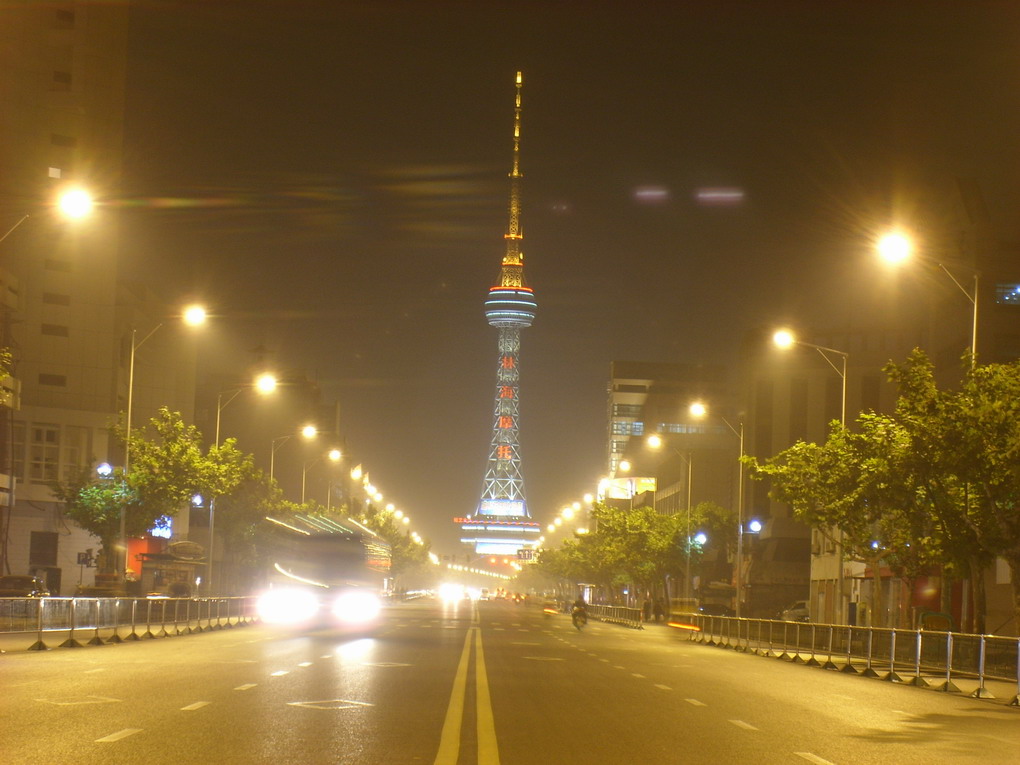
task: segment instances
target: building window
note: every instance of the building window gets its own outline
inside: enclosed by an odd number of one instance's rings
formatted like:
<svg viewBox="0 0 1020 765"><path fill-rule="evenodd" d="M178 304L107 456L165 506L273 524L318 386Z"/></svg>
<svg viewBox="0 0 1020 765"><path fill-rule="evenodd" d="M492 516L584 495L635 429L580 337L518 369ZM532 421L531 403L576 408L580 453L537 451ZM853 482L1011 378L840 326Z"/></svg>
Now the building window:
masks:
<svg viewBox="0 0 1020 765"><path fill-rule="evenodd" d="M40 373L38 377L38 381L40 385L45 385L62 387L66 387L67 381L65 375L60 375Z"/></svg>
<svg viewBox="0 0 1020 765"><path fill-rule="evenodd" d="M620 384L615 386L614 387L614 391L624 393L648 393L648 386L644 385L624 384Z"/></svg>
<svg viewBox="0 0 1020 765"><path fill-rule="evenodd" d="M1020 284L1016 283L997 283L995 289L995 303L1002 305L1009 305L1020 306Z"/></svg>
<svg viewBox="0 0 1020 765"><path fill-rule="evenodd" d="M51 134L51 144L55 146L68 147L76 147L77 141L75 137L59 134Z"/></svg>
<svg viewBox="0 0 1020 765"><path fill-rule="evenodd" d="M642 413L642 406L633 404L613 404L613 417L640 417Z"/></svg>
<svg viewBox="0 0 1020 765"><path fill-rule="evenodd" d="M60 450L60 430L58 425L44 424L32 424L31 429L31 441L29 445L29 480L41 483L56 481L58 477Z"/></svg>
<svg viewBox="0 0 1020 765"><path fill-rule="evenodd" d="M69 337L69 329L66 325L44 324L41 325L41 331L43 335L46 335L58 337Z"/></svg>
<svg viewBox="0 0 1020 765"><path fill-rule="evenodd" d="M643 434L644 430L642 422L613 421L612 426L612 435L639 436Z"/></svg>
<svg viewBox="0 0 1020 765"><path fill-rule="evenodd" d="M62 172L60 168L54 167L48 167L48 178L58 179L62 177Z"/></svg>
<svg viewBox="0 0 1020 765"><path fill-rule="evenodd" d="M71 302L71 297L69 295L54 293L42 293L42 302L45 304L65 306L70 306Z"/></svg>
<svg viewBox="0 0 1020 765"><path fill-rule="evenodd" d="M65 426L62 441L62 473L65 480L71 477L89 464L91 452L91 428L80 426Z"/></svg>
<svg viewBox="0 0 1020 765"><path fill-rule="evenodd" d="M12 429L12 451L13 473L14 477L19 481L25 481L25 467L24 463L25 453L25 441L26 427L24 422L15 422Z"/></svg>
<svg viewBox="0 0 1020 765"><path fill-rule="evenodd" d="M36 566L53 567L57 565L58 532L31 531L29 555L29 566Z"/></svg>

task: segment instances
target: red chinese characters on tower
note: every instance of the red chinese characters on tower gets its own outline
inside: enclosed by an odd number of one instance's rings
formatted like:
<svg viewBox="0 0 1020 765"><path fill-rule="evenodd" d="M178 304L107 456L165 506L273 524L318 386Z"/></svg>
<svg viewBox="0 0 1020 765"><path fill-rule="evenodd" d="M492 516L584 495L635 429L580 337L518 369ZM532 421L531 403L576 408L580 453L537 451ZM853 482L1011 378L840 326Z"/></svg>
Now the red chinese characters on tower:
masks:
<svg viewBox="0 0 1020 765"><path fill-rule="evenodd" d="M505 429L513 427L513 418L507 415L503 415L499 417L499 427Z"/></svg>
<svg viewBox="0 0 1020 765"><path fill-rule="evenodd" d="M510 399L514 398L514 389L510 386L501 386L500 389L499 397L505 399Z"/></svg>
<svg viewBox="0 0 1020 765"><path fill-rule="evenodd" d="M497 457L500 459L511 459L512 453L510 445L501 445L497 447Z"/></svg>
<svg viewBox="0 0 1020 765"><path fill-rule="evenodd" d="M514 358L511 356L503 356L501 360L502 368L507 369L514 369Z"/></svg>

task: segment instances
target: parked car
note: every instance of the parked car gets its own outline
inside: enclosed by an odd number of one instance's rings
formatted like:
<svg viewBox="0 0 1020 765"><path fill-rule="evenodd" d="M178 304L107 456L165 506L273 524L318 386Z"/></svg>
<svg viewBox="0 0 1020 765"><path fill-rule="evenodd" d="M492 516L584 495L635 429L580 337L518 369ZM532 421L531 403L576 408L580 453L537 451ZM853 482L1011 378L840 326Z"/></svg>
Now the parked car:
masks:
<svg viewBox="0 0 1020 765"><path fill-rule="evenodd" d="M45 585L39 578L27 575L5 575L0 577L0 597L46 597L50 594Z"/></svg>
<svg viewBox="0 0 1020 765"><path fill-rule="evenodd" d="M732 617L736 615L733 609L726 605L718 603L704 603L698 607L698 612L703 615Z"/></svg>
<svg viewBox="0 0 1020 765"><path fill-rule="evenodd" d="M805 622L809 621L809 612L808 605L806 600L796 601L785 608L778 614L778 619L784 621L788 621Z"/></svg>

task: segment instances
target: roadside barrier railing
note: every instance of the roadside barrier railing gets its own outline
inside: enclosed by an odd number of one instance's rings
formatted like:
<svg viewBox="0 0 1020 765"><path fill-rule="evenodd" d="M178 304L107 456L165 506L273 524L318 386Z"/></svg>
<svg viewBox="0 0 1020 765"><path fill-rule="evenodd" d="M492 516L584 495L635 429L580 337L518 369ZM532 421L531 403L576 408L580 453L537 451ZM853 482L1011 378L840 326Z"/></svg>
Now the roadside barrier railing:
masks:
<svg viewBox="0 0 1020 765"><path fill-rule="evenodd" d="M642 609L618 606L589 604L587 608L589 618L593 618L603 622L617 624L635 629L642 629Z"/></svg>
<svg viewBox="0 0 1020 765"><path fill-rule="evenodd" d="M25 635L36 639L28 650L47 650L54 647L72 648L180 635L247 625L257 620L254 597L195 598L47 598L0 598L0 635Z"/></svg>
<svg viewBox="0 0 1020 765"><path fill-rule="evenodd" d="M988 680L1009 684L1014 693L1008 704L1020 707L1020 638L937 631L884 628L727 617L688 613L671 615L670 625L684 629L690 641L777 658L797 663L945 692L964 693L957 683L967 679L967 696L990 699L996 698L987 687Z"/></svg>

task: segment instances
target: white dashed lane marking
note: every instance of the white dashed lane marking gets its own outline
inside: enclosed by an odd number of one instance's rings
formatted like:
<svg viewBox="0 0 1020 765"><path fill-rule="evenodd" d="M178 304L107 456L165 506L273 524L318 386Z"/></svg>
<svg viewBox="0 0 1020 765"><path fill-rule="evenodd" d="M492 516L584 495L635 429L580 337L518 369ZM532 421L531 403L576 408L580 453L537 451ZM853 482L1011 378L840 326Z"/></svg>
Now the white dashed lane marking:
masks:
<svg viewBox="0 0 1020 765"><path fill-rule="evenodd" d="M834 765L834 763L808 752L795 752L794 754L810 762L815 763L815 765Z"/></svg>
<svg viewBox="0 0 1020 765"><path fill-rule="evenodd" d="M313 662L303 662L298 664L299 667L307 667L312 666Z"/></svg>
<svg viewBox="0 0 1020 765"><path fill-rule="evenodd" d="M204 701L199 701L183 707L182 706L181 711L195 711L204 707L210 704L212 702Z"/></svg>
<svg viewBox="0 0 1020 765"><path fill-rule="evenodd" d="M694 706L700 706L702 707L707 705L697 699L689 698L684 701Z"/></svg>
<svg viewBox="0 0 1020 765"><path fill-rule="evenodd" d="M143 729L127 728L102 738L96 739L95 743L112 743L123 739L142 731Z"/></svg>
<svg viewBox="0 0 1020 765"><path fill-rule="evenodd" d="M661 684L655 684L655 687L663 690L670 691L673 689L669 686Z"/></svg>
<svg viewBox="0 0 1020 765"><path fill-rule="evenodd" d="M746 722L739 720L730 720L728 721L740 728L751 731L755 731L760 730L752 725Z"/></svg>
<svg viewBox="0 0 1020 765"><path fill-rule="evenodd" d="M244 684L234 688L235 691L243 691L248 690L257 686L257 684L253 683L247 683L249 684Z"/></svg>
<svg viewBox="0 0 1020 765"><path fill-rule="evenodd" d="M290 673L286 670L280 670L275 672L271 673L271 676L276 677L284 676Z"/></svg>

